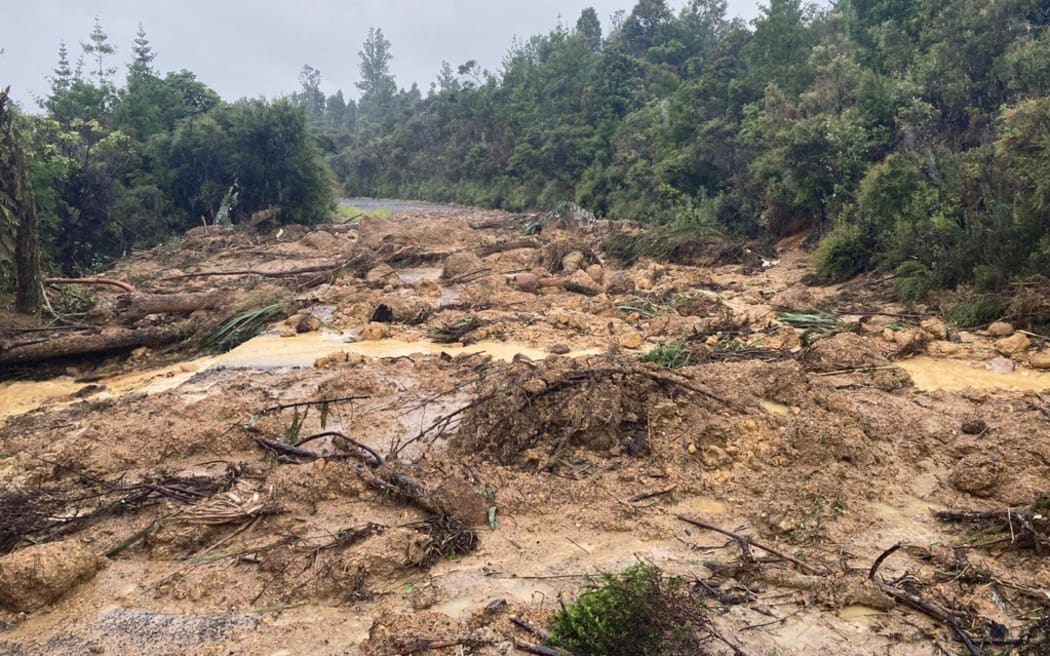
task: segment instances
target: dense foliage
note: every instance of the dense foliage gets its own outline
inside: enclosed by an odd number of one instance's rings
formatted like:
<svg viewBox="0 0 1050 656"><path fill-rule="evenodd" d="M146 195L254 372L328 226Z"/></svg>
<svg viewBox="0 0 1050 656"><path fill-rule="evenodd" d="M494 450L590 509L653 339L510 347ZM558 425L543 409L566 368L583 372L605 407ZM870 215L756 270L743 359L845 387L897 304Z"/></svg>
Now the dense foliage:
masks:
<svg viewBox="0 0 1050 656"><path fill-rule="evenodd" d="M315 222L329 217L333 206L335 184L307 127L306 111L286 99L269 102L248 99L228 104L187 70L161 75L152 68L154 54L142 29L133 45L134 56L127 68L123 87L115 82L116 69L107 66L114 49L98 23L82 47L88 63L70 67L66 45L60 44L58 65L50 79L50 93L41 102L43 115L21 114L20 131L30 166L44 252L50 266L71 273L88 270L139 245L149 245L192 226L224 220L235 223L253 212L273 206L281 208L280 219L286 222Z"/></svg>
<svg viewBox="0 0 1050 656"><path fill-rule="evenodd" d="M603 216L669 223L686 203L730 233L774 237L809 228L826 237L818 257L824 277L837 280L873 268L892 269L905 262L912 289L921 290L972 280L976 269L986 282L1050 268L1050 97L1050 4L1042 0L838 0L820 8L797 0L770 0L751 24L727 19L725 0L690 0L677 12L663 0L640 0L632 10L614 15L612 32L605 37L595 11L585 10L573 27L564 25L511 47L498 74L479 70L473 61L454 69L446 62L426 99L415 90L398 92L384 65L393 50L378 31L362 51L363 98L348 111L341 95L309 104L314 131L325 131L332 169L352 194L444 200L512 209L555 206L571 200Z"/></svg>

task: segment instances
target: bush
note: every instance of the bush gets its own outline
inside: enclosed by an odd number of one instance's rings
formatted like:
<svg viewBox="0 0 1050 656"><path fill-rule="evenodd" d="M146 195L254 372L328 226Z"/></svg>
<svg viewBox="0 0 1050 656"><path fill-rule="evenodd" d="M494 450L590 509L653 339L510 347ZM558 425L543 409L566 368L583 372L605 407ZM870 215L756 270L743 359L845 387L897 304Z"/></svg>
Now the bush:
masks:
<svg viewBox="0 0 1050 656"><path fill-rule="evenodd" d="M617 574L604 574L587 582L584 589L575 602L564 606L553 618L550 642L579 656L668 656L674 654L703 654L700 629L708 622L701 606L690 594L681 580L674 578L665 579L658 567L641 562Z"/></svg>
<svg viewBox="0 0 1050 656"><path fill-rule="evenodd" d="M821 241L816 251L814 258L818 276L822 281L832 283L845 281L869 269L871 265L870 248L860 228L856 226L842 223L836 226Z"/></svg>
<svg viewBox="0 0 1050 656"><path fill-rule="evenodd" d="M947 319L961 328L971 328L989 324L999 318L1006 309L1006 304L1002 298L992 295L982 295L973 300L958 303L947 312Z"/></svg>

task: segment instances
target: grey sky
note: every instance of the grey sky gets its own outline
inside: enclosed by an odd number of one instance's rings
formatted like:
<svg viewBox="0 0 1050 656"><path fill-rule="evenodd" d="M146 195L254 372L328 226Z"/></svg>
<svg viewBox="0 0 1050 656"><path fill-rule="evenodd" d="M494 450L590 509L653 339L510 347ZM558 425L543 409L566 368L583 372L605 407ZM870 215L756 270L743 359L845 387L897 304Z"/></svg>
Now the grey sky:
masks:
<svg viewBox="0 0 1050 656"><path fill-rule="evenodd" d="M123 65L130 58L131 44L141 20L157 55L155 66L162 71L188 69L227 99L260 96L272 97L296 90L299 70L307 63L321 70L326 93L341 89L349 96L357 96L358 53L369 27L380 27L392 45L392 70L401 88L417 82L424 94L436 77L443 59L455 66L473 58L489 70L497 70L515 35L522 39L551 30L559 19L572 26L584 7L593 6L608 28L608 17L618 9L631 10L633 0L319 0L0 0L0 14L5 29L0 30L0 86L12 85L12 95L28 109L33 108L33 97L47 93L46 77L55 66L59 40L66 40L74 63L97 15L118 52L111 60L123 75ZM755 17L759 0L729 0L730 14L748 19ZM672 0L669 4L677 9L684 0Z"/></svg>

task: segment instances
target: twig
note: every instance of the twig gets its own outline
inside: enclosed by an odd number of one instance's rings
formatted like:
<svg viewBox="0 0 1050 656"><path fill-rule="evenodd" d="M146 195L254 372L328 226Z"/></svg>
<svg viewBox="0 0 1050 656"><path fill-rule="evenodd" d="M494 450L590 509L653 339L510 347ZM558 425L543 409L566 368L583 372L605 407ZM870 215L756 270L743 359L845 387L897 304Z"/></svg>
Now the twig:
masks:
<svg viewBox="0 0 1050 656"><path fill-rule="evenodd" d="M898 542L878 556L872 565L869 571L868 578L874 581L878 570L884 560L902 547L902 543Z"/></svg>
<svg viewBox="0 0 1050 656"><path fill-rule="evenodd" d="M782 623L795 616L803 612L806 608L799 608L794 612L782 617L763 623L744 626L739 630L743 631L756 629Z"/></svg>
<svg viewBox="0 0 1050 656"><path fill-rule="evenodd" d="M353 395L344 397L319 399L276 405L267 407L258 412L259 415L267 415L281 410L307 406L312 406L366 399L370 396Z"/></svg>
<svg viewBox="0 0 1050 656"><path fill-rule="evenodd" d="M353 439L338 431L325 431L323 432L311 435L299 441L295 446L300 447L304 444L313 440L328 437L334 437L345 441L355 447L366 452L373 457L375 467L382 466L385 461L375 450Z"/></svg>
<svg viewBox="0 0 1050 656"><path fill-rule="evenodd" d="M671 484L661 489L654 491L640 493L633 496L627 500L630 503L636 502L652 498L670 493L677 489L677 484Z"/></svg>
<svg viewBox="0 0 1050 656"><path fill-rule="evenodd" d="M708 523L681 515L678 515L678 519L703 529L710 530L720 533L737 541L745 551L750 552L745 548L748 546L753 546L758 548L795 565L804 572L809 574L822 575L825 573L793 557L787 555L770 547L754 541L747 537L721 528Z"/></svg>

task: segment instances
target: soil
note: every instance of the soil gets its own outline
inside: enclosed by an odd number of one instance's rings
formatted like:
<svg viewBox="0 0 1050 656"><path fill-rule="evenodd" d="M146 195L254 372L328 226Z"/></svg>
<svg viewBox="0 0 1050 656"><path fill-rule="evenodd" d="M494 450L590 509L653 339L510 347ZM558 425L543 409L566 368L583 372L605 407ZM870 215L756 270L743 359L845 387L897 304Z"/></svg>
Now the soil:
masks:
<svg viewBox="0 0 1050 656"><path fill-rule="evenodd" d="M770 269L748 261L693 267L642 260L623 270L600 247L613 224L552 222L533 235L535 218L476 210L421 207L348 226L288 227L264 236L195 228L182 241L127 257L104 274L151 291L223 289L238 300L293 299L295 314L227 354L199 357L177 349L71 362L63 377L0 382L0 654L510 654L515 640L537 641L509 620L514 615L542 627L588 576L645 560L701 586L714 628L746 654L963 654L953 628L895 600L880 583L953 610L968 635L1018 639L1047 603L1050 569L1041 542L935 517L936 510L1004 511L1050 495L1050 376L1027 366L1045 340L1006 358L990 334L960 332L888 301L876 281L805 288L808 258L795 241L783 243ZM280 271L343 258L356 263L322 277L173 277L225 269ZM511 283L520 272L544 277L586 273L590 286L522 289ZM778 310L832 312L838 327L827 331L787 324ZM688 349L687 365L673 370L638 358L661 344ZM111 321L117 290L101 289L93 321ZM691 518L755 540L745 556L738 541L680 519ZM904 545L879 565L874 582L867 575L880 554L898 543ZM733 653L723 643L711 642L711 653Z"/></svg>

